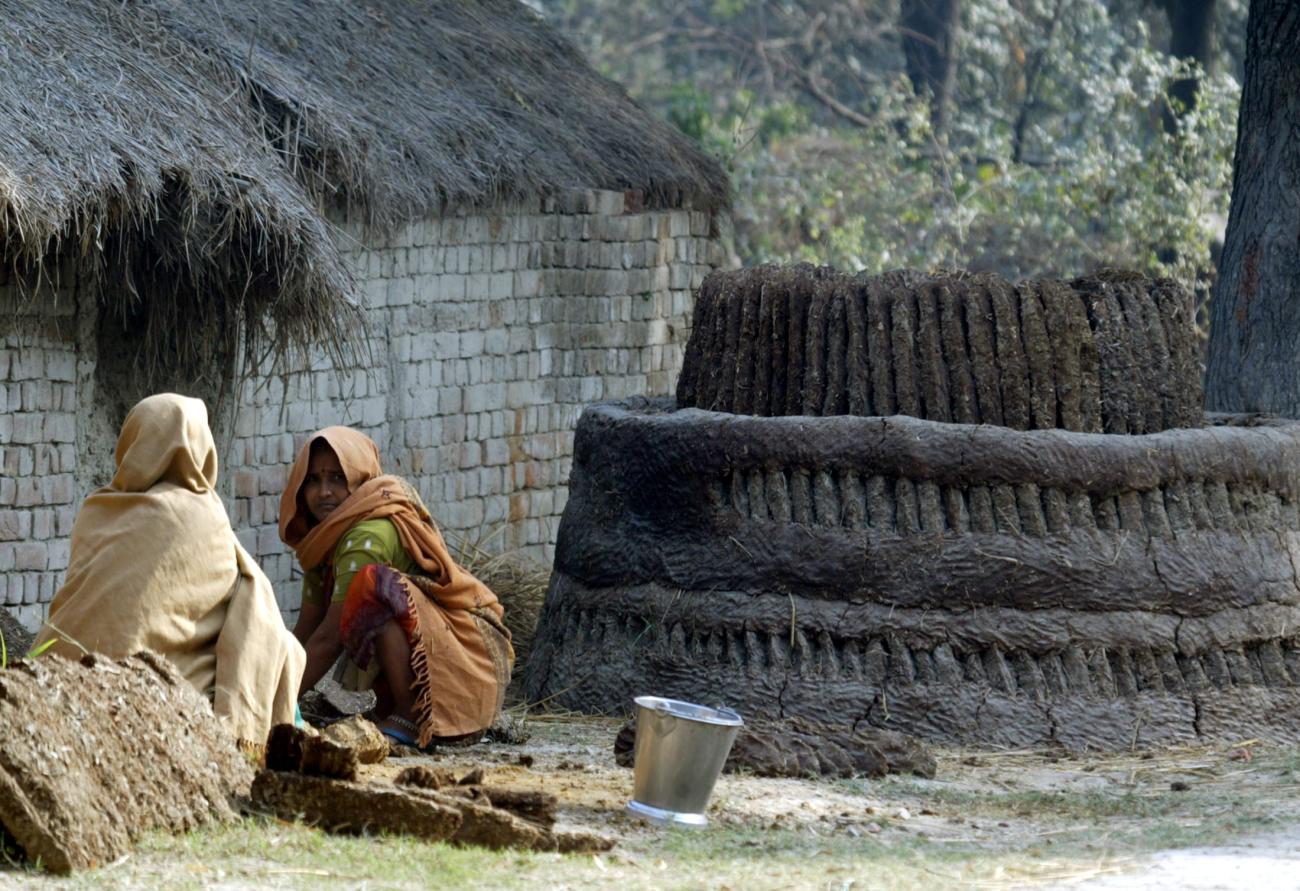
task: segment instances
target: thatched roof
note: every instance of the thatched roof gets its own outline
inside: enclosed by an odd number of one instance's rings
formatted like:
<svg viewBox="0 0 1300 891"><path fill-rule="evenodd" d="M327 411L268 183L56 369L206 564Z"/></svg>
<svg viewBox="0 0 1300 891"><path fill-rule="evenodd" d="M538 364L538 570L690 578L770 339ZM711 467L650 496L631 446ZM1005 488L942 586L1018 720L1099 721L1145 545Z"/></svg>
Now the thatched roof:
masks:
<svg viewBox="0 0 1300 891"><path fill-rule="evenodd" d="M516 197L576 188L642 188L653 203L715 207L727 201L722 170L674 130L632 103L621 89L593 72L571 45L516 0L0 0L0 256L17 268L62 255L97 273L106 300L153 331L153 342L195 364L232 351L239 327L247 327L253 349L327 341L346 308L350 285L325 219L333 209L379 226L434 211L450 203L490 205Z"/></svg>

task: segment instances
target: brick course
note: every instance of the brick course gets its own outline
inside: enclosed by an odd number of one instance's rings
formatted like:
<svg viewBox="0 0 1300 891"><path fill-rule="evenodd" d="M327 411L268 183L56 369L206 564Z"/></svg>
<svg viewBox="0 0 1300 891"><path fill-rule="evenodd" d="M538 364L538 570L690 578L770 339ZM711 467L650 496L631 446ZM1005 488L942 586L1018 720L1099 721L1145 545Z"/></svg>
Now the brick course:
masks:
<svg viewBox="0 0 1300 891"><path fill-rule="evenodd" d="M72 512L80 496L73 481L76 470L76 403L75 384L78 352L73 300L66 292L30 298L12 284L0 284L0 427L0 603L31 628L43 619L45 605L56 590L66 566Z"/></svg>

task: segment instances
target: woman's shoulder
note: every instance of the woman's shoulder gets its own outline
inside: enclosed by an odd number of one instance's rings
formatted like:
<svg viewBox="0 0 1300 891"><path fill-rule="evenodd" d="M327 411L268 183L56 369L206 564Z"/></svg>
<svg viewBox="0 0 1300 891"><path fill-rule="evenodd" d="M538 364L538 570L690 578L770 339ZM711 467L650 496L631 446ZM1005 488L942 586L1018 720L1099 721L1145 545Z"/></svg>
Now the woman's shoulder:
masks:
<svg viewBox="0 0 1300 891"><path fill-rule="evenodd" d="M337 549L339 553L356 549L371 551L388 549L399 544L400 538L396 527L389 518L368 518L355 523L340 537Z"/></svg>

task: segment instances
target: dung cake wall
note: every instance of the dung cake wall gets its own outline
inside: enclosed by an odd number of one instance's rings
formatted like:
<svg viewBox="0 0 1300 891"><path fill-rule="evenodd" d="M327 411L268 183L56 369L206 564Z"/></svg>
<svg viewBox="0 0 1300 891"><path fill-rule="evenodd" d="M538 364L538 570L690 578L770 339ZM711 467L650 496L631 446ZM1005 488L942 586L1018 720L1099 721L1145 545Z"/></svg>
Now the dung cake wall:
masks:
<svg viewBox="0 0 1300 891"><path fill-rule="evenodd" d="M1192 325L1192 299L1173 282L1113 270L1070 281L1024 281L1013 284L994 275L893 273L878 276L846 275L827 268L798 265L712 273L701 286L677 394L679 406L761 416L904 415L964 424L988 423L1022 430L1060 428L1086 432L1143 433L1201 424L1201 375Z"/></svg>
<svg viewBox="0 0 1300 891"><path fill-rule="evenodd" d="M555 569L524 680L529 699L589 712L622 713L633 696L647 693L729 705L748 715L881 727L951 744L1115 748L1260 737L1293 741L1300 729L1300 422L1200 415L1193 337L1180 327L1182 295L1140 277L1114 273L1068 283L1007 283L969 276L852 278L807 268L714 275L702 295L678 395L699 409L668 399L636 399L590 407L580 420L570 498L557 542ZM1002 326L991 293L1022 302ZM1025 336L1026 318L1040 318L1041 335Z"/></svg>

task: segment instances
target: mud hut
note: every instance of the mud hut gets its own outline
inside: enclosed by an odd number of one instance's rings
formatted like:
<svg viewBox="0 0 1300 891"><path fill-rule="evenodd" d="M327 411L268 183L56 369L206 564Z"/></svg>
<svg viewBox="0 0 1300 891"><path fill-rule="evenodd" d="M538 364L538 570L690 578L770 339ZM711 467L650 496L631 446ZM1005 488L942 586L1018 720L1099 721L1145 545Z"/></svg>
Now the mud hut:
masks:
<svg viewBox="0 0 1300 891"><path fill-rule="evenodd" d="M306 432L331 422L360 426L377 440L391 469L412 477L447 528L546 558L563 504L577 413L591 400L671 391L689 323L691 293L711 264L728 187L722 169L590 68L570 44L517 0L402 2L398 0L224 0L220 3L0 0L0 408L0 601L33 625L60 583L79 499L109 476L115 431L127 407L148 390L177 389L221 405L214 418L233 521L279 587L286 612L297 609L291 562L275 535L275 509L289 460Z"/></svg>

